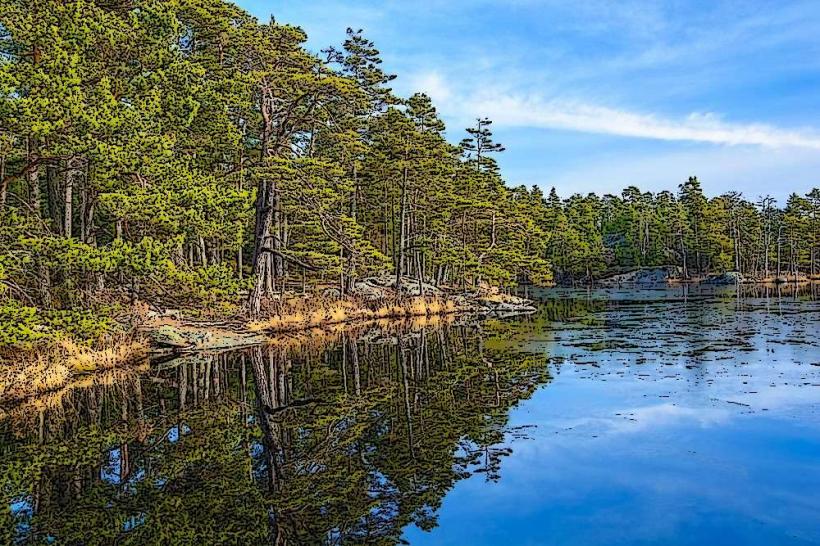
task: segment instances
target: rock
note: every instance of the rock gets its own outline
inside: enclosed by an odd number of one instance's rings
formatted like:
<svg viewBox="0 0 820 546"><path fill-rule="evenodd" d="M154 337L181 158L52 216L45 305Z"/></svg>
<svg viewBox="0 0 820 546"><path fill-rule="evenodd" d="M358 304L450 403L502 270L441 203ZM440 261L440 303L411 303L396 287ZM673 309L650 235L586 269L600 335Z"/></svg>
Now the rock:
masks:
<svg viewBox="0 0 820 546"><path fill-rule="evenodd" d="M337 299L341 298L341 291L336 288L328 288L322 291L322 297L329 299Z"/></svg>
<svg viewBox="0 0 820 546"><path fill-rule="evenodd" d="M435 295L439 295L443 292L437 287L422 281L421 288L417 279L404 278L402 281L402 290L404 294L412 296L419 296L422 292L422 287L424 295L428 296Z"/></svg>
<svg viewBox="0 0 820 546"><path fill-rule="evenodd" d="M373 300L396 297L396 277L384 275L377 277L369 277L356 282L353 287L353 293L364 298ZM419 287L419 280L411 277L401 277L401 290L403 295L408 296L420 296L423 291L425 296L437 296L442 294L442 290L434 285L424 282Z"/></svg>
<svg viewBox="0 0 820 546"><path fill-rule="evenodd" d="M355 283L353 289L354 294L364 298L367 300L376 300L385 299L392 296L394 294L392 290L387 289L382 285L378 283L375 279L365 279Z"/></svg>
<svg viewBox="0 0 820 546"><path fill-rule="evenodd" d="M515 304L503 303L496 306L493 310L493 312L498 313L521 313L532 312L537 311L535 307L531 305L521 304Z"/></svg>
<svg viewBox="0 0 820 546"><path fill-rule="evenodd" d="M659 284L667 282L669 275L668 271L665 269L650 269L648 270L640 270L635 279L635 284Z"/></svg>
<svg viewBox="0 0 820 546"><path fill-rule="evenodd" d="M232 349L259 344L264 342L266 338L263 335L250 333L239 333L222 330L211 332L206 332L200 336L198 341L195 345L196 350L215 350Z"/></svg>
<svg viewBox="0 0 820 546"><path fill-rule="evenodd" d="M704 284L717 285L730 285L737 284L743 282L743 276L738 272L731 271L733 272L726 272L722 274L718 275L714 275L707 278L704 282Z"/></svg>
<svg viewBox="0 0 820 546"><path fill-rule="evenodd" d="M366 278L358 281L354 284L353 293L366 299L373 300L395 298L396 294L396 280L394 276L379 276ZM410 277L402 277L402 294L409 296L420 296L423 290L424 295L439 295L443 293L437 286L422 282L420 288L418 280Z"/></svg>
<svg viewBox="0 0 820 546"><path fill-rule="evenodd" d="M155 344L166 347L181 348L189 348L193 343L177 329L169 325L163 325L156 329L149 332L149 335Z"/></svg>
<svg viewBox="0 0 820 546"><path fill-rule="evenodd" d="M265 339L264 335L251 333L240 333L225 329L204 326L201 328L179 327L164 325L147 333L156 345L168 348L198 351L218 350L236 348L263 343Z"/></svg>
<svg viewBox="0 0 820 546"><path fill-rule="evenodd" d="M471 298L467 295L467 301L473 301L480 311L491 314L506 315L504 316L535 312L536 308L531 300L509 295L496 294L490 296Z"/></svg>
<svg viewBox="0 0 820 546"><path fill-rule="evenodd" d="M599 285L608 286L617 286L623 284L654 285L666 283L675 273L670 267L654 267L652 268L643 268L616 275L601 279L597 281Z"/></svg>

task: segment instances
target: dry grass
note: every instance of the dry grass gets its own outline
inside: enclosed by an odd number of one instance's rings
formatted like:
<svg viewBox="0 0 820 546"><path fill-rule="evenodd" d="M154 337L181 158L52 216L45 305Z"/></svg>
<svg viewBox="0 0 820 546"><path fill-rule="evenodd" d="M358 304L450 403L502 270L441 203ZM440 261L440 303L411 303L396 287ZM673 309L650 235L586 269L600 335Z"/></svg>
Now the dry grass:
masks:
<svg viewBox="0 0 820 546"><path fill-rule="evenodd" d="M101 349L94 349L66 340L60 340L49 347L18 354L14 358L0 361L0 404L17 401L49 393L53 393L67 387L76 377L86 373L112 369L129 364L147 355L147 347L144 343L128 340L119 340Z"/></svg>
<svg viewBox="0 0 820 546"><path fill-rule="evenodd" d="M459 309L455 302L447 299L428 297L418 297L396 302L386 302L376 303L354 300L313 300L297 299L283 303L278 311L266 319L250 322L247 327L254 332L287 332L326 327L334 325L378 320L447 314L455 312Z"/></svg>
<svg viewBox="0 0 820 546"><path fill-rule="evenodd" d="M81 373L115 368L138 359L148 353L147 348L143 342L121 340L108 347L98 350L77 344L69 340L61 340L58 344L60 355L72 371Z"/></svg>
<svg viewBox="0 0 820 546"><path fill-rule="evenodd" d="M0 401L16 400L43 393L54 391L65 386L71 378L71 372L68 366L63 363L52 361L44 354L38 354L31 357L22 359L12 363L4 364L0 370Z"/></svg>

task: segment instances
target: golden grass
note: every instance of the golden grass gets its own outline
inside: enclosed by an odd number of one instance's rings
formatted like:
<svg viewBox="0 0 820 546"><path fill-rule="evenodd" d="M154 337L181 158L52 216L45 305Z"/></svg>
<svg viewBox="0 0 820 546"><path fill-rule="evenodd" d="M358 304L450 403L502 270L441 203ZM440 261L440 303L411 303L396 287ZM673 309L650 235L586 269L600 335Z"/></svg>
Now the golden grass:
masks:
<svg viewBox="0 0 820 546"><path fill-rule="evenodd" d="M16 355L16 360L7 360L0 362L0 403L21 400L57 391L66 387L80 374L104 370L110 370L134 362L147 354L147 346L141 342L129 340L120 340L110 346L100 349L94 349L65 339L61 339L49 347Z"/></svg>
<svg viewBox="0 0 820 546"><path fill-rule="evenodd" d="M76 411L83 406L77 399L90 389L96 389L98 399L102 393L119 393L123 396L137 387L140 375L150 369L146 358L133 366L104 370L98 373L81 375L69 380L65 386L35 396L31 396L5 408L0 408L0 423L10 419L15 434L22 435L35 428L37 416L45 412L50 413L50 419L59 421L66 418L66 414Z"/></svg>
<svg viewBox="0 0 820 546"><path fill-rule="evenodd" d="M58 342L58 346L69 368L73 371L81 373L114 368L135 360L147 354L147 348L144 343L136 341L121 341L111 346L98 350L77 344L69 340L62 340Z"/></svg>
<svg viewBox="0 0 820 546"><path fill-rule="evenodd" d="M30 359L26 359L2 366L0 370L0 401L19 399L38 394L56 390L66 385L71 377L71 371L65 364L52 361L46 355L39 354Z"/></svg>
<svg viewBox="0 0 820 546"><path fill-rule="evenodd" d="M301 299L283 304L279 311L268 318L247 323L248 329L254 332L288 332L316 328L323 328L338 324L372 321L382 319L390 319L447 314L458 311L458 307L453 300L433 297L417 297L397 302L384 302L377 304L354 300L327 301L323 300L306 301Z"/></svg>

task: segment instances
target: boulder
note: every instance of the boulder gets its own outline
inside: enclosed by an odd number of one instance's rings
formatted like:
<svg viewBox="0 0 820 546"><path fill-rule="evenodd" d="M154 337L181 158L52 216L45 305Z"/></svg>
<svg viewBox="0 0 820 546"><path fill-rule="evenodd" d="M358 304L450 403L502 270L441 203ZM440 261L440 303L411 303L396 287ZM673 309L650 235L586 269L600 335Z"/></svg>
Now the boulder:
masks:
<svg viewBox="0 0 820 546"><path fill-rule="evenodd" d="M151 339L156 345L175 348L189 348L193 343L175 327L168 325L163 325L149 332L149 335Z"/></svg>
<svg viewBox="0 0 820 546"><path fill-rule="evenodd" d="M354 284L353 293L369 300L375 300L392 298L396 296L396 281L395 276L381 276L366 278L358 281ZM420 287L418 280L410 277L402 277L402 295L415 296L421 295L422 291L426 295L439 295L443 292L434 285L422 282Z"/></svg>
<svg viewBox="0 0 820 546"><path fill-rule="evenodd" d="M149 336L155 345L165 348L179 349L187 351L192 350L196 351L203 350L219 350L243 347L262 343L266 340L263 335L251 333L237 332L222 328L217 328L205 325L199 327L163 325L155 329L147 331Z"/></svg>
<svg viewBox="0 0 820 546"><path fill-rule="evenodd" d="M726 272L719 275L713 275L704 280L704 284L717 285L734 285L743 282L743 276L738 272L732 271L730 272Z"/></svg>
<svg viewBox="0 0 820 546"><path fill-rule="evenodd" d="M341 298L341 291L337 288L327 288L322 291L322 296L327 299L337 299Z"/></svg>
<svg viewBox="0 0 820 546"><path fill-rule="evenodd" d="M599 280L598 284L605 286L616 286L624 284L647 285L666 284L674 272L668 267L653 267L651 268L643 268L634 270L604 278Z"/></svg>
<svg viewBox="0 0 820 546"><path fill-rule="evenodd" d="M473 301L478 308L479 311L490 314L509 315L528 313L536 311L536 308L531 300L509 295L498 294L489 296L472 298L466 297L467 301Z"/></svg>
<svg viewBox="0 0 820 546"><path fill-rule="evenodd" d="M395 294L389 289L374 279L364 279L355 283L353 289L353 293L358 296L362 297L367 300L379 300L388 298Z"/></svg>

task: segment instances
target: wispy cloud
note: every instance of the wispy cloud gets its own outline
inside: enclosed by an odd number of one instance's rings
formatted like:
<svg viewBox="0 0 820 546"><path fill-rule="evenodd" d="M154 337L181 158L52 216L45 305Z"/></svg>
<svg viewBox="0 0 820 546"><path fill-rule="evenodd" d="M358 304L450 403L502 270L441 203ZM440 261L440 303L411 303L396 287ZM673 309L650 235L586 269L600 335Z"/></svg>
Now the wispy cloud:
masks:
<svg viewBox="0 0 820 546"><path fill-rule="evenodd" d="M811 129L785 129L761 123L734 123L725 121L718 115L711 113L692 113L679 119L619 109L571 100L524 97L494 93L456 102L463 114L470 113L489 116L500 125L554 129L670 141L685 141L732 145L756 145L770 147L794 147L820 150L820 133Z"/></svg>
<svg viewBox="0 0 820 546"><path fill-rule="evenodd" d="M820 77L820 41L816 40L820 9L816 0L791 0L774 8L764 0L700 0L693 2L667 0L424 0L412 11L400 0L323 0L306 3L265 0L235 0L264 19L272 10L278 20L301 24L308 31L312 50L343 41L345 26L361 27L381 50L385 69L399 75L393 88L404 97L421 90L432 96L455 142L478 115L493 117L498 139L509 147L499 160L510 183L555 184L563 194L581 190L618 191L618 186L636 184L658 190L696 173L713 194L736 188L753 195L772 191L779 197L816 186L820 159L820 113L815 106Z"/></svg>
<svg viewBox="0 0 820 546"><path fill-rule="evenodd" d="M450 101L452 94L452 90L443 77L437 71L415 74L410 76L409 81L410 89L425 93L432 98L437 105L445 104Z"/></svg>
<svg viewBox="0 0 820 546"><path fill-rule="evenodd" d="M704 189L708 195L716 195L729 190L740 191L750 200L770 193L783 204L790 192L804 193L818 185L820 169L820 155L815 150L799 148L762 149L756 146L741 146L735 147L704 145L696 145L682 150L677 147L654 149L648 152L642 149L628 150L613 154L604 154L593 148L581 159L572 158L561 170L554 170L534 167L520 168L513 164L506 172L509 180L514 184L554 186L563 194L596 192L617 194L631 184L650 191L672 190L689 176L696 175L703 181Z"/></svg>

